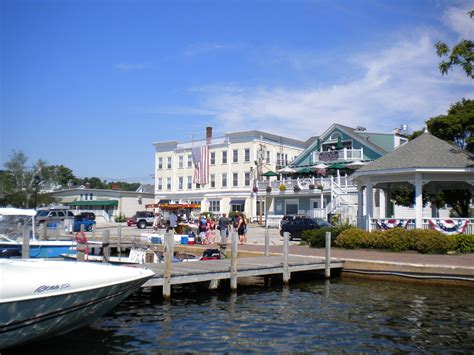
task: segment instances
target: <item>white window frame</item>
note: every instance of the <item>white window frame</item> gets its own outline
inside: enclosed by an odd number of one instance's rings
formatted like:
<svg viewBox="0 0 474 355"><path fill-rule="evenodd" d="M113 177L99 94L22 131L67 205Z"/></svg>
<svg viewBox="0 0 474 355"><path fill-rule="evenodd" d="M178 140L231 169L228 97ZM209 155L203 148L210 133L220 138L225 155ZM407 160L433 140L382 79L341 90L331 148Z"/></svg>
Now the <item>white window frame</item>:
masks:
<svg viewBox="0 0 474 355"><path fill-rule="evenodd" d="M232 173L232 187L238 187L239 185L239 174L237 173Z"/></svg>
<svg viewBox="0 0 474 355"><path fill-rule="evenodd" d="M183 176L179 176L178 179L178 190L183 190L183 186L184 180Z"/></svg>
<svg viewBox="0 0 474 355"><path fill-rule="evenodd" d="M287 209L288 204L294 205L295 204L297 205L297 209L296 214L298 213L299 209L299 200L297 199L288 199L286 200L285 201L285 211L284 209L285 214L288 214Z"/></svg>
<svg viewBox="0 0 474 355"><path fill-rule="evenodd" d="M188 168L192 168L193 163L192 156L193 155L188 155L187 158L187 166Z"/></svg>
<svg viewBox="0 0 474 355"><path fill-rule="evenodd" d="M171 190L172 185L171 184L171 177L167 177L166 180L166 190Z"/></svg>
<svg viewBox="0 0 474 355"><path fill-rule="evenodd" d="M163 168L163 157L159 157L158 160L158 170L162 170Z"/></svg>
<svg viewBox="0 0 474 355"><path fill-rule="evenodd" d="M234 163L238 163L239 159L239 150L237 149L233 149L232 154L232 162Z"/></svg>
<svg viewBox="0 0 474 355"><path fill-rule="evenodd" d="M215 174L210 174L210 186L211 188L215 188L216 187Z"/></svg>
<svg viewBox="0 0 474 355"><path fill-rule="evenodd" d="M160 176L157 181L157 189L158 191L162 191L163 189L163 180Z"/></svg>
<svg viewBox="0 0 474 355"><path fill-rule="evenodd" d="M224 188L228 186L228 178L227 173L222 173L221 176L221 186Z"/></svg>
<svg viewBox="0 0 474 355"><path fill-rule="evenodd" d="M192 189L192 176L187 176L187 189L190 190Z"/></svg>
<svg viewBox="0 0 474 355"><path fill-rule="evenodd" d="M215 153L217 152L210 152L210 165L215 165L216 163L216 155Z"/></svg>
<svg viewBox="0 0 474 355"><path fill-rule="evenodd" d="M178 167L179 169L183 169L184 167L184 155L179 155L178 158Z"/></svg>
<svg viewBox="0 0 474 355"><path fill-rule="evenodd" d="M167 157L167 169L172 169L172 157Z"/></svg>
<svg viewBox="0 0 474 355"><path fill-rule="evenodd" d="M244 177L244 186L250 186L251 183L250 178L251 180L250 174L249 172L245 172Z"/></svg>
<svg viewBox="0 0 474 355"><path fill-rule="evenodd" d="M222 164L227 164L228 161L227 150L223 150L222 153Z"/></svg>
<svg viewBox="0 0 474 355"><path fill-rule="evenodd" d="M244 151L244 162L250 162L250 148L245 148Z"/></svg>

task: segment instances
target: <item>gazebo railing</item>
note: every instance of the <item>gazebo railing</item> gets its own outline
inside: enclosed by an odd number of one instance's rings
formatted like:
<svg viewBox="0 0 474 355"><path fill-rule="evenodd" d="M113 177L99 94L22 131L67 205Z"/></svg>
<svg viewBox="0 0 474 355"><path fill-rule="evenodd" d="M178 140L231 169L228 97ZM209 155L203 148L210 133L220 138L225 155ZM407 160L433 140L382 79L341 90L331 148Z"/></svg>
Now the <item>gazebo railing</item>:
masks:
<svg viewBox="0 0 474 355"><path fill-rule="evenodd" d="M439 231L446 234L457 234L461 233L473 235L474 233L474 218L450 218L446 219L440 218L423 218L422 225L422 229L431 229ZM415 229L415 220L403 218L402 219L390 218L375 218L371 220L371 230L386 230L398 227L405 228L409 230Z"/></svg>

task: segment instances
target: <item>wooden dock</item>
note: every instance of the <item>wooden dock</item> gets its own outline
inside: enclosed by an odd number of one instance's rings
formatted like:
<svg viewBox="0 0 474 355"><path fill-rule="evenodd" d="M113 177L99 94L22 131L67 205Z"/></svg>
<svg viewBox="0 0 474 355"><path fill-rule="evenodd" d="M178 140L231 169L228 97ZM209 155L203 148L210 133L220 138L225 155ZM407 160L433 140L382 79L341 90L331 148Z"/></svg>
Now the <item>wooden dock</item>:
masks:
<svg viewBox="0 0 474 355"><path fill-rule="evenodd" d="M214 282L220 280L230 280L232 276L232 260L229 258L227 259L173 263L171 267L170 285L204 282ZM285 271L285 265L283 256L271 256L249 257L237 258L237 265L236 278L263 276L283 275ZM288 256L288 270L289 274L299 272L320 270L324 273L326 266L325 260L320 258L299 256ZM165 263L154 263L144 265L155 272L155 276L144 284L143 287L148 287L163 286L165 283ZM331 262L331 269L341 269L344 261L332 259Z"/></svg>

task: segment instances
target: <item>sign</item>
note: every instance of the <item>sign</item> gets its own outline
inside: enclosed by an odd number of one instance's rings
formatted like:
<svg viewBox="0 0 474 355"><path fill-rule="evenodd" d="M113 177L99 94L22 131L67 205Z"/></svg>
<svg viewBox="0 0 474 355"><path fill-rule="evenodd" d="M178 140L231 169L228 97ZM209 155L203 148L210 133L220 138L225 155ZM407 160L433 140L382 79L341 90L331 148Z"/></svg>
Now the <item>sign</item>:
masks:
<svg viewBox="0 0 474 355"><path fill-rule="evenodd" d="M338 151L325 151L319 153L319 160L322 161L334 161L338 159Z"/></svg>

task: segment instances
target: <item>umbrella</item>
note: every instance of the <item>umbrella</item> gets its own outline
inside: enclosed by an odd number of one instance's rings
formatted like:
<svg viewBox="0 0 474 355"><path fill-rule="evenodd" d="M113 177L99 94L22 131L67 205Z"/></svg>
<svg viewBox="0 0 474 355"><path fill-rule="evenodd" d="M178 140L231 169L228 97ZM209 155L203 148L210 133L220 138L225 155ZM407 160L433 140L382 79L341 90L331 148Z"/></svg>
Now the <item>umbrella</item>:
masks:
<svg viewBox="0 0 474 355"><path fill-rule="evenodd" d="M320 163L313 167L313 168L318 170L321 169L326 169L327 167L328 166L322 163Z"/></svg>
<svg viewBox="0 0 474 355"><path fill-rule="evenodd" d="M333 163L335 164L331 164L328 168L329 169L345 169L346 167L346 165L337 163Z"/></svg>
<svg viewBox="0 0 474 355"><path fill-rule="evenodd" d="M279 173L286 174L291 174L296 172L297 171L293 169L287 166L283 168L278 170Z"/></svg>
<svg viewBox="0 0 474 355"><path fill-rule="evenodd" d="M340 150L344 148L342 144L342 141L340 136L339 135L337 142L336 149Z"/></svg>
<svg viewBox="0 0 474 355"><path fill-rule="evenodd" d="M262 174L261 175L261 176L270 177L274 176L278 176L278 174L272 171L268 171Z"/></svg>
<svg viewBox="0 0 474 355"><path fill-rule="evenodd" d="M351 162L351 163L347 165L347 167L353 169L357 169L365 165L366 163L363 162L359 160L355 160L357 161Z"/></svg>
<svg viewBox="0 0 474 355"><path fill-rule="evenodd" d="M304 174L312 173L312 172L311 168L307 167L302 167L304 168L299 168L297 171L297 173Z"/></svg>

